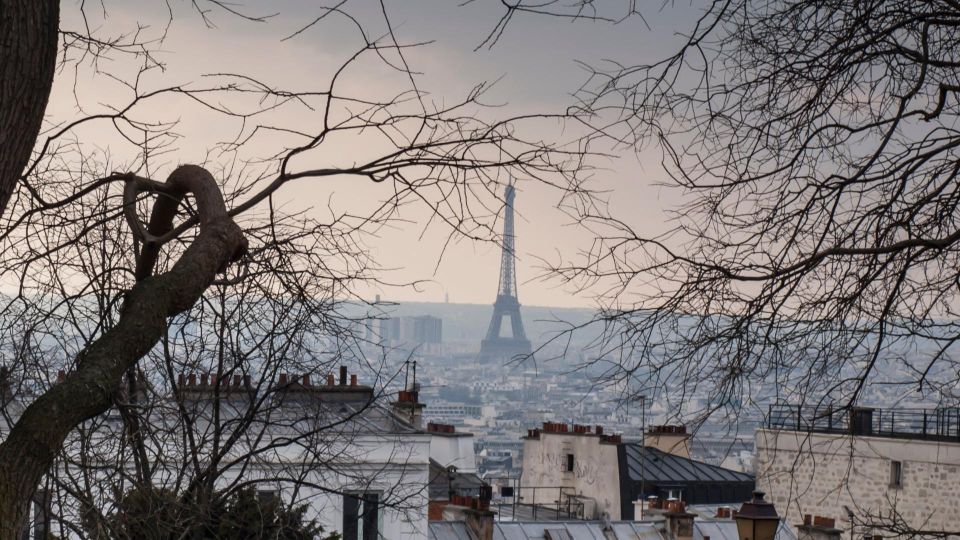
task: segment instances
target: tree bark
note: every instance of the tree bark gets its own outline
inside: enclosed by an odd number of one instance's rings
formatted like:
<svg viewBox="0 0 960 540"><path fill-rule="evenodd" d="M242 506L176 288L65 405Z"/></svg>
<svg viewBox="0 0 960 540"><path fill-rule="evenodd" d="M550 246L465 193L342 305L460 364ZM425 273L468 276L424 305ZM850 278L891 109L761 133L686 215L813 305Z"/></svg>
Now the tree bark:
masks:
<svg viewBox="0 0 960 540"><path fill-rule="evenodd" d="M4 211L29 160L39 133L53 82L58 46L59 14L59 0L0 0L0 217Z"/></svg>
<svg viewBox="0 0 960 540"><path fill-rule="evenodd" d="M41 478L53 464L67 435L82 422L109 410L125 371L153 348L166 330L167 318L189 309L200 297L219 272L246 251L246 241L240 229L227 214L221 193L212 176L201 167L180 166L164 184L132 177L127 181L148 184L146 189L164 192L155 205L150 228L151 236L169 229L179 201L188 193L193 193L200 217L200 234L169 271L156 276L144 275L127 295L117 324L83 350L77 358L77 368L33 402L15 424L0 448L0 540L15 539L27 514L29 501ZM151 251L151 270L156 255Z"/></svg>

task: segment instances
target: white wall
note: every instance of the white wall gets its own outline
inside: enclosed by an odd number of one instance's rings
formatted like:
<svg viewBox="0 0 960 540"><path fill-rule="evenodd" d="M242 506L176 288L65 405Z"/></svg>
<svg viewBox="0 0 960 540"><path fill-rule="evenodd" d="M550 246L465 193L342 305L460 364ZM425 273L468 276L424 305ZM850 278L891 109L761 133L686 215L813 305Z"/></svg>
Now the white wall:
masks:
<svg viewBox="0 0 960 540"><path fill-rule="evenodd" d="M617 457L617 444L600 444L600 437L595 435L547 433L541 432L540 437L524 439L524 447L521 492L525 503L533 503L535 491L522 486L544 486L556 489L536 489L537 504L549 504L559 496L559 486L569 488L578 495L582 495L595 501L594 508L587 507L586 519L600 519L605 512L613 520L621 519L619 467ZM574 453L574 471L562 472L566 459L566 454Z"/></svg>
<svg viewBox="0 0 960 540"><path fill-rule="evenodd" d="M390 540L409 540L426 538L428 528L428 492L430 448L430 436L425 433L346 433L340 436L332 430L323 433L323 440L307 446L284 446L273 452L263 452L256 458L225 472L218 477L218 486L229 486L240 475L246 480L278 478L295 478L301 481L295 488L292 482L272 483L257 483L257 489L274 489L281 492L284 501L290 501L296 492L296 503L310 505L309 518L317 517L326 532L343 532L343 491L377 491L384 506L379 513L379 537ZM175 481L178 463L171 458L169 471L157 470L154 478L155 486ZM66 521L79 522L72 500L66 502L72 506L64 509ZM104 488L110 486L106 479L91 478L94 483ZM166 455L170 458L181 453L172 448ZM61 528L54 523L52 532L60 534ZM53 515L60 513L54 500ZM115 470L108 467L103 471L115 474ZM112 455L116 450L110 449L106 455ZM109 438L105 444L116 443ZM75 538L67 531L66 537ZM75 477L79 471L71 471Z"/></svg>
<svg viewBox="0 0 960 540"><path fill-rule="evenodd" d="M454 434L431 434L430 447L430 457L444 467L452 465L456 467L459 472L468 473L476 473L477 469L473 435L466 433L456 433Z"/></svg>

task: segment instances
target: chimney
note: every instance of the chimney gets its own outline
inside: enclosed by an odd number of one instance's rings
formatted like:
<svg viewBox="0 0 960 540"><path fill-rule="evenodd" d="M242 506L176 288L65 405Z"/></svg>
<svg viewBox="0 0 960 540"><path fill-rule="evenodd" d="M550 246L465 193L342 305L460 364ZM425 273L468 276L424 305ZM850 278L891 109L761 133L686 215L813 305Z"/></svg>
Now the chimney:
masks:
<svg viewBox="0 0 960 540"><path fill-rule="evenodd" d="M59 370L57 376L57 382L61 383L65 381L66 375L65 371L63 370Z"/></svg>
<svg viewBox="0 0 960 540"><path fill-rule="evenodd" d="M842 530L835 528L835 519L821 516L813 516L806 514L803 519L803 523L797 526L797 533L798 540L841 540Z"/></svg>
<svg viewBox="0 0 960 540"><path fill-rule="evenodd" d="M188 386L192 387L196 386L196 376L194 373L190 373L188 377Z"/></svg>
<svg viewBox="0 0 960 540"><path fill-rule="evenodd" d="M335 385L335 375L332 373L328 373L327 378L327 386L331 387Z"/></svg>
<svg viewBox="0 0 960 540"><path fill-rule="evenodd" d="M310 382L310 375L305 373L302 377L302 385L305 387L309 387L311 383Z"/></svg>
<svg viewBox="0 0 960 540"><path fill-rule="evenodd" d="M288 382L288 377L286 373L280 373L279 376L279 380L278 382L279 386L286 386Z"/></svg>
<svg viewBox="0 0 960 540"><path fill-rule="evenodd" d="M357 376L356 374L351 374L350 379L350 386L354 387L358 385L358 381Z"/></svg>
<svg viewBox="0 0 960 540"><path fill-rule="evenodd" d="M179 373L177 379L177 383L178 387L182 387L185 385L186 379L185 375L183 373Z"/></svg>
<svg viewBox="0 0 960 540"><path fill-rule="evenodd" d="M650 426L644 437L644 446L655 448L665 453L675 455L686 458L690 458L689 451L689 442L690 436L687 432L686 427L681 425L665 425L661 426Z"/></svg>
<svg viewBox="0 0 960 540"><path fill-rule="evenodd" d="M492 489L488 484L480 487L480 494L479 498L455 496L451 498L451 503L443 507L442 514L443 521L464 521L475 540L492 540L495 523L494 518L495 514L489 510L490 499L492 495Z"/></svg>
<svg viewBox="0 0 960 540"><path fill-rule="evenodd" d="M669 499L666 503L667 507L664 516L666 520L666 526L670 537L676 540L693 540L694 521L695 515L686 511L686 505L683 500Z"/></svg>
<svg viewBox="0 0 960 540"><path fill-rule="evenodd" d="M397 396L397 400L391 404L392 410L396 416L410 423L417 430L423 429L422 416L424 405L418 401L418 391L414 390L401 390ZM354 380L351 384L355 384Z"/></svg>
<svg viewBox="0 0 960 540"><path fill-rule="evenodd" d="M344 387L347 383L347 367L342 365L340 366L339 379L339 384Z"/></svg>

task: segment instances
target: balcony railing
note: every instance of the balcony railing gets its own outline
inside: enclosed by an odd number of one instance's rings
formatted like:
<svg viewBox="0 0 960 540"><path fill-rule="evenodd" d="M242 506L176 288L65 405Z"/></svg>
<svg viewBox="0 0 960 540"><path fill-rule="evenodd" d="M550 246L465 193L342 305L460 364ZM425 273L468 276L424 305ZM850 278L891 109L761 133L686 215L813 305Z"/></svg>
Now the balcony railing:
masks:
<svg viewBox="0 0 960 540"><path fill-rule="evenodd" d="M909 408L887 409L863 407L810 406L783 404L771 404L769 408L765 424L767 428L809 432L836 433L899 438L939 440L960 442L960 408L915 409Z"/></svg>

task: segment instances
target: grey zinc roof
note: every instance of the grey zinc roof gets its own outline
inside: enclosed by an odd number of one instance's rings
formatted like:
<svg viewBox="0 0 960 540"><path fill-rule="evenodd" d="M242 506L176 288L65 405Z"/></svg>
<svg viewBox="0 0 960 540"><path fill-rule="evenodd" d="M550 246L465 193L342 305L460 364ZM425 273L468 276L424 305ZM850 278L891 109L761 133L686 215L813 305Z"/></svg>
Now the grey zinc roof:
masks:
<svg viewBox="0 0 960 540"><path fill-rule="evenodd" d="M448 473L447 469L431 457L429 471L429 499L433 501L448 500L452 488L455 495L479 496L479 488L485 484L476 474L456 472Z"/></svg>
<svg viewBox="0 0 960 540"><path fill-rule="evenodd" d="M428 536L429 540L473 540L471 536L465 522L461 521L430 521L428 525Z"/></svg>
<svg viewBox="0 0 960 540"><path fill-rule="evenodd" d="M706 521L694 520L694 540L702 540L707 537L711 540L739 540L739 538L736 522L732 520L726 520ZM797 537L793 530L785 521L781 520L775 540L797 540Z"/></svg>
<svg viewBox="0 0 960 540"><path fill-rule="evenodd" d="M657 524L650 522L621 521L605 523L594 521L565 521L561 522L496 522L492 539L497 540L664 540L668 537L659 531ZM694 523L694 540L702 540L707 537L713 540L738 540L736 523L732 520L701 521L697 519ZM460 521L430 521L429 526L429 540L475 540L464 522ZM782 520L775 540L797 540L796 533Z"/></svg>
<svg viewBox="0 0 960 540"><path fill-rule="evenodd" d="M655 524L647 522L610 522L606 531L604 523L593 521L565 521L561 522L496 522L493 535L493 540L664 540L665 538L658 530ZM430 521L429 526L429 540L474 540L464 522Z"/></svg>
<svg viewBox="0 0 960 540"><path fill-rule="evenodd" d="M721 467L666 453L654 448L646 447L644 456L640 444L636 443L625 444L627 470L631 480L643 480L655 483L719 482L743 482L755 480L753 475L730 470Z"/></svg>

